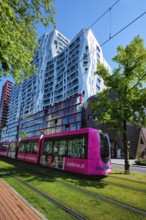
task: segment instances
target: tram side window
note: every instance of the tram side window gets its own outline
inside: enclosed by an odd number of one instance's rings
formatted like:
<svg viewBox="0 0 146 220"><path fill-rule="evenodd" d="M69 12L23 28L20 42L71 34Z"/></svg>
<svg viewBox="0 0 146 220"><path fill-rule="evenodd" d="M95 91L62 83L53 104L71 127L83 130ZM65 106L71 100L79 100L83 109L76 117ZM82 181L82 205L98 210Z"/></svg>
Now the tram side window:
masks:
<svg viewBox="0 0 146 220"><path fill-rule="evenodd" d="M1 151L2 150L3 151L7 151L8 147L8 143L2 143Z"/></svg>
<svg viewBox="0 0 146 220"><path fill-rule="evenodd" d="M30 152L28 153L33 154L37 154L37 141L32 141L29 143L29 146Z"/></svg>
<svg viewBox="0 0 146 220"><path fill-rule="evenodd" d="M58 141L54 141L54 154L57 156L68 156L66 155L67 153L67 149L66 140L56 140Z"/></svg>
<svg viewBox="0 0 146 220"><path fill-rule="evenodd" d="M15 152L16 150L16 143L11 143L10 146L10 152Z"/></svg>
<svg viewBox="0 0 146 220"><path fill-rule="evenodd" d="M44 148L44 154L48 155L49 154L54 154L54 150L53 141L52 141L48 140L50 141L45 141Z"/></svg>
<svg viewBox="0 0 146 220"><path fill-rule="evenodd" d="M26 152L28 154L32 153L31 152L31 143L29 142L25 142Z"/></svg>
<svg viewBox="0 0 146 220"><path fill-rule="evenodd" d="M26 153L26 143L20 143L20 147L19 152L22 153Z"/></svg>
<svg viewBox="0 0 146 220"><path fill-rule="evenodd" d="M55 140L45 140L44 145L44 150L43 154L48 155L50 154L56 156L68 157L77 158L87 158L87 135L82 136L77 138L72 137L72 136L65 138L62 141L61 139Z"/></svg>
<svg viewBox="0 0 146 220"><path fill-rule="evenodd" d="M37 141L26 141L28 142L23 142L20 144L20 148L19 152L21 153L32 154L36 154L37 152Z"/></svg>
<svg viewBox="0 0 146 220"><path fill-rule="evenodd" d="M85 137L81 137L83 138L80 138L69 140L68 145L68 155L69 157L78 158L87 158L87 138Z"/></svg>

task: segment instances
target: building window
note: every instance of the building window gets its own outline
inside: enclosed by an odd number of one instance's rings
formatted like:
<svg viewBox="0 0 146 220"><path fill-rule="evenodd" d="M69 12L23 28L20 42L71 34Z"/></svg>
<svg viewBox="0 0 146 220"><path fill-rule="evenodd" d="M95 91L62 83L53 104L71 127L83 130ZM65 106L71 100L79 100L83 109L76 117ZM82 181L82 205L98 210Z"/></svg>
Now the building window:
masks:
<svg viewBox="0 0 146 220"><path fill-rule="evenodd" d="M88 120L92 118L92 115L88 115Z"/></svg>
<svg viewBox="0 0 146 220"><path fill-rule="evenodd" d="M84 98L85 94L85 91L83 90L82 95Z"/></svg>

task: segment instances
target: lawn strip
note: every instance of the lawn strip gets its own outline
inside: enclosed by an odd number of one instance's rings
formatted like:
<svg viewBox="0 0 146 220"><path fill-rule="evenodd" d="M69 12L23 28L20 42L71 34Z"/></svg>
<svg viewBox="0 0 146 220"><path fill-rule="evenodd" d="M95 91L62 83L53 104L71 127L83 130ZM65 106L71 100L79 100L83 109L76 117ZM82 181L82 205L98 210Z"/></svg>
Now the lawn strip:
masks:
<svg viewBox="0 0 146 220"><path fill-rule="evenodd" d="M107 178L103 180L103 182L112 184L116 184L116 185L120 184L121 186L122 188L122 186L126 188L126 187L129 188L131 187L132 188L135 190L140 191L142 191L146 193L146 184L142 184L144 183L140 184L140 183L129 180L121 179L116 178L116 179L111 177L107 177Z"/></svg>
<svg viewBox="0 0 146 220"><path fill-rule="evenodd" d="M125 175L123 170L123 172L122 172L118 170L113 170L111 174L107 175L110 177L110 176L116 178L128 180L140 183L141 185L141 183L146 184L146 174L144 174L136 172L132 172L128 175ZM144 169L146 169L145 167Z"/></svg>

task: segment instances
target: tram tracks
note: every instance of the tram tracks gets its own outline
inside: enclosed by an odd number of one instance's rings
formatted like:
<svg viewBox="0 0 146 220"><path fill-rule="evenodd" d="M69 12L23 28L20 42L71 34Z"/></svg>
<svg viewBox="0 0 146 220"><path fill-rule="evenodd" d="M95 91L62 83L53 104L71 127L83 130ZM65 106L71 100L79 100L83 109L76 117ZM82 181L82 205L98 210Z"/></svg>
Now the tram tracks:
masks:
<svg viewBox="0 0 146 220"><path fill-rule="evenodd" d="M129 186L126 185L126 186L122 184L118 183L115 183L111 181L107 181L107 180L102 182L107 183L113 185L122 187L128 189L126 188L130 189L140 192L146 193L146 190L140 189L135 187Z"/></svg>
<svg viewBox="0 0 146 220"><path fill-rule="evenodd" d="M119 179L127 181L132 181L126 178L122 178L118 176L111 175L111 177L115 179ZM134 182L142 184L146 184L146 182L142 181L142 182L137 180L133 180L133 182Z"/></svg>
<svg viewBox="0 0 146 220"><path fill-rule="evenodd" d="M30 171L35 172L38 176L42 176L51 180L62 183L63 184L65 184L72 185L72 184L65 182L61 180L57 180L57 179L51 176L47 175L46 176L43 172L37 171L32 168L24 167L24 166L19 164L19 165L16 164L18 163L14 161L10 163L17 165L16 166L23 168L21 169L26 169ZM146 193L146 190L142 189L140 189L136 187L129 186L118 183L116 183L112 181L105 180L101 180L101 183L108 184L106 183L113 185L118 186L129 189L134 190L140 192ZM118 177L120 178L114 176L114 178L112 175L112 178L121 179L121 180L130 181L130 180L122 178ZM143 182L137 181L135 180L134 182L138 183L142 183ZM146 184L144 181L143 184Z"/></svg>
<svg viewBox="0 0 146 220"><path fill-rule="evenodd" d="M146 216L146 212L142 210L132 206L125 204L121 202L119 202L115 200L102 195L99 193L91 191L81 187L61 180L57 180L56 178L50 176L46 176L45 174L41 172L41 173L37 171L32 168L25 167L19 164L19 167L19 168L33 172L39 176L43 177L50 180L50 181L54 181L62 184L68 186L66 187L74 188L74 189L84 193L86 194L94 197L105 201L109 203L111 203L118 206L129 210L136 213ZM142 190L132 187L128 186L130 187L125 186L125 188L131 189L134 190L141 192L146 193L146 190ZM102 182L111 184L121 186L119 187L123 187L123 185L121 184L116 184L112 182L108 181L102 181ZM17 166L18 166L16 163L14 164Z"/></svg>
<svg viewBox="0 0 146 220"><path fill-rule="evenodd" d="M83 216L72 210L56 200L44 193L31 185L21 179L14 175L10 172L5 173L17 181L25 186L38 194L42 197L54 204L69 214L73 216L77 219L81 220L85 220L87 219Z"/></svg>

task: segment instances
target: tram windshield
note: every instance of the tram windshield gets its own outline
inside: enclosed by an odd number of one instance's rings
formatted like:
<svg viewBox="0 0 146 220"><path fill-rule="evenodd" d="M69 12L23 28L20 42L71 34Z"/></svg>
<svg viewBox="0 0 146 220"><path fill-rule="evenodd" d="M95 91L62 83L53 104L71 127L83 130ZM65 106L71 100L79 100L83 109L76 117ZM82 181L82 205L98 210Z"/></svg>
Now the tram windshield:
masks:
<svg viewBox="0 0 146 220"><path fill-rule="evenodd" d="M100 137L100 146L101 154L101 158L104 163L108 163L110 159L110 144L108 136L106 133L101 132L99 133Z"/></svg>

